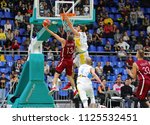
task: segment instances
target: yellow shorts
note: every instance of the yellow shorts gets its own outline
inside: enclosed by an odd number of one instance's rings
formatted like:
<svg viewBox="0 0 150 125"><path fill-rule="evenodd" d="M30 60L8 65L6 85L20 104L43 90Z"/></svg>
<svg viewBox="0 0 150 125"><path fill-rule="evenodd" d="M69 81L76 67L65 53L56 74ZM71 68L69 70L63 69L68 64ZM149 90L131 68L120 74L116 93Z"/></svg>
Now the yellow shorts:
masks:
<svg viewBox="0 0 150 125"><path fill-rule="evenodd" d="M90 56L89 55L88 52L84 52L86 53L82 53L77 55L76 56L73 62L74 62L74 63L77 67L81 67L79 66L86 63L86 58Z"/></svg>

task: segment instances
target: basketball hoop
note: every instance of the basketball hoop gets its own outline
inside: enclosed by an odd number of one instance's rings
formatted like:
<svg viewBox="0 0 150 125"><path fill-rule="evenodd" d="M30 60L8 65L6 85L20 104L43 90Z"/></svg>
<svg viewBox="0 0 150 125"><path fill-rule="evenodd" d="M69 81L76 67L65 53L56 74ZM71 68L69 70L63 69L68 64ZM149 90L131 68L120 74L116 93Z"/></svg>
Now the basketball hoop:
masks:
<svg viewBox="0 0 150 125"><path fill-rule="evenodd" d="M71 22L72 22L72 26L74 23L76 21L70 18L77 16L76 15L75 13L60 13L61 18L64 29L66 32L69 31L70 31L70 29L67 23L64 19L65 19L65 16L68 16L69 17Z"/></svg>
<svg viewBox="0 0 150 125"><path fill-rule="evenodd" d="M66 15L67 16L70 17L68 18L73 17L77 15L74 13L60 13L60 15L63 21Z"/></svg>

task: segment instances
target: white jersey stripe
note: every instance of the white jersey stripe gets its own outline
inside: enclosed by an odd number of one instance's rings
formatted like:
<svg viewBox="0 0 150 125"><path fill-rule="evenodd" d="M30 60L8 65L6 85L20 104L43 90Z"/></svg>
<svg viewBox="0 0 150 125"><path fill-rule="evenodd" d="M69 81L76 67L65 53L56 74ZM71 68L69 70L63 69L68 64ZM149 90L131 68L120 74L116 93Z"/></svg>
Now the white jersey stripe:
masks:
<svg viewBox="0 0 150 125"><path fill-rule="evenodd" d="M64 48L62 48L62 55L61 55L63 59L64 57Z"/></svg>
<svg viewBox="0 0 150 125"><path fill-rule="evenodd" d="M145 83L145 79L141 72L139 70L139 72L142 77L143 82L142 83L142 89L141 87L140 95L142 95Z"/></svg>
<svg viewBox="0 0 150 125"><path fill-rule="evenodd" d="M59 68L62 63L64 58L62 58L59 65L58 66Z"/></svg>

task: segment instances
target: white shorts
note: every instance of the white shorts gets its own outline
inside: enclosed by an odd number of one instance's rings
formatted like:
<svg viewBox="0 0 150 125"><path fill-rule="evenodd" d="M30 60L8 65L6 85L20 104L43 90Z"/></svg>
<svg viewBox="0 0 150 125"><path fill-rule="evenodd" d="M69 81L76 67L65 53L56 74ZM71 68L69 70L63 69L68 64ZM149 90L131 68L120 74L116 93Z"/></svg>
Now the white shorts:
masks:
<svg viewBox="0 0 150 125"><path fill-rule="evenodd" d="M88 50L87 52L76 55L75 60L74 58L73 62L77 67L81 67L79 66L86 63L86 58L89 57Z"/></svg>
<svg viewBox="0 0 150 125"><path fill-rule="evenodd" d="M83 101L87 101L89 96L90 100L91 98L91 103L95 103L95 100L94 93L91 80L85 80L88 79L83 77L83 78L78 77L77 82L77 87L79 94L81 100Z"/></svg>

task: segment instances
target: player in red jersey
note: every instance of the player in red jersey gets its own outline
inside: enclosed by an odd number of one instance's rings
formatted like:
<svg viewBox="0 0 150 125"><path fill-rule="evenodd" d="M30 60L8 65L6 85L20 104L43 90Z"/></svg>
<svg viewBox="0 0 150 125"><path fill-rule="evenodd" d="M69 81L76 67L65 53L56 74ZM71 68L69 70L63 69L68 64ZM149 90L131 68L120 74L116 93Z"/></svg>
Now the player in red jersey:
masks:
<svg viewBox="0 0 150 125"><path fill-rule="evenodd" d="M140 102L141 106L141 107L145 108L150 107L150 103L148 102L146 98L149 90L150 90L150 63L142 58L144 58L144 51L142 50L138 50L136 56L138 60L137 62L133 63L133 66L132 70L127 69L128 74L133 78L136 79L136 77L138 77L139 83L137 90L136 95Z"/></svg>
<svg viewBox="0 0 150 125"><path fill-rule="evenodd" d="M73 61L73 55L75 51L75 46L74 37L73 35L69 35L66 41L65 39L60 37L56 34L50 30L49 31L48 27L43 25L44 28L53 36L60 42L61 42L62 49L61 50L60 57L60 61L57 66L56 68L56 72L55 72L51 90L49 93L49 94L53 94L53 92L57 91L56 84L59 77L62 71L65 69L66 71L67 76L72 85L74 93L74 97L75 97L79 94L78 93L76 89L74 81L72 77L72 73Z"/></svg>

